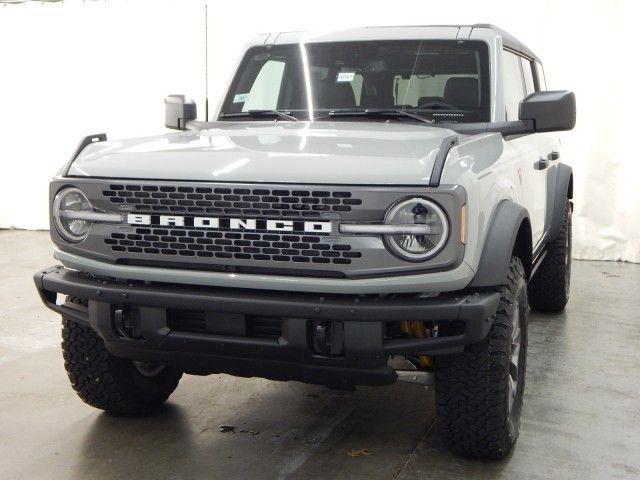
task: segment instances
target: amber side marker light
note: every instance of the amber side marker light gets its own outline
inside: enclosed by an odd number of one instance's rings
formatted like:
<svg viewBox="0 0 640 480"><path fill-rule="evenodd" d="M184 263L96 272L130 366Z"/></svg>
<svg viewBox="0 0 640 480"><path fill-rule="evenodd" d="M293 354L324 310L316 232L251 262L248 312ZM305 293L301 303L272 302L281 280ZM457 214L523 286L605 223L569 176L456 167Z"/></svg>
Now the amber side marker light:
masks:
<svg viewBox="0 0 640 480"><path fill-rule="evenodd" d="M467 219L466 215L467 211L466 208L466 204L461 207L461 223L460 236L460 240L462 244L466 244L466 237Z"/></svg>

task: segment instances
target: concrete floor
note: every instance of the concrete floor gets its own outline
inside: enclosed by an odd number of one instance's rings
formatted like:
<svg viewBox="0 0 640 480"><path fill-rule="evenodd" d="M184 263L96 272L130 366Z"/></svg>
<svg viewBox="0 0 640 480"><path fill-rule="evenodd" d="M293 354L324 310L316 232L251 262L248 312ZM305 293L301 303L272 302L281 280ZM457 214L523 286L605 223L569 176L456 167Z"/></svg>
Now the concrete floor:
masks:
<svg viewBox="0 0 640 480"><path fill-rule="evenodd" d="M379 388L360 388L354 393L341 393L314 386L225 376L185 377L165 408L160 413L140 418L117 418L83 405L68 384L59 347L59 318L40 304L30 276L38 268L54 263L47 232L1 231L0 236L0 300L4 308L0 312L0 479L215 478L322 478L475 479L494 478L547 479L640 478L640 303L637 290L640 285L640 265L594 262L574 262L572 298L565 313L557 316L530 315L529 364L521 436L512 454L502 462L467 461L451 455L443 448L436 433L433 392L405 384ZM247 433L220 433L218 425L233 425ZM346 454L351 449L367 449L372 455L354 458Z"/></svg>

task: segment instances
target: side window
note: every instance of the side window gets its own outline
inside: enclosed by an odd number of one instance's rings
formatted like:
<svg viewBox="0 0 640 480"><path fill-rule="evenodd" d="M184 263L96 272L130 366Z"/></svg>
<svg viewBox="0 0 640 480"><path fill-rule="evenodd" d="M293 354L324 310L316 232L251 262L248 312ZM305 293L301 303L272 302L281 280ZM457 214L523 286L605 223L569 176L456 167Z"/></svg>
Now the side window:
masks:
<svg viewBox="0 0 640 480"><path fill-rule="evenodd" d="M285 66L285 62L274 60L268 60L262 67L256 77L251 89L243 100L244 104L242 110L244 112L251 110L266 109L270 110L277 109L277 105L280 89L274 86L281 85Z"/></svg>
<svg viewBox="0 0 640 480"><path fill-rule="evenodd" d="M520 57L523 72L525 81L526 95L530 95L536 91L535 86L533 72L532 68L534 63L522 57Z"/></svg>
<svg viewBox="0 0 640 480"><path fill-rule="evenodd" d="M519 56L511 52L504 50L502 55L504 102L505 102L506 118L507 121L513 121L518 120L518 111L520 101L525 97L525 93L520 60Z"/></svg>
<svg viewBox="0 0 640 480"><path fill-rule="evenodd" d="M538 81L538 86L540 91L546 91L547 89L546 79L543 67L541 63L537 62L535 62L536 70Z"/></svg>

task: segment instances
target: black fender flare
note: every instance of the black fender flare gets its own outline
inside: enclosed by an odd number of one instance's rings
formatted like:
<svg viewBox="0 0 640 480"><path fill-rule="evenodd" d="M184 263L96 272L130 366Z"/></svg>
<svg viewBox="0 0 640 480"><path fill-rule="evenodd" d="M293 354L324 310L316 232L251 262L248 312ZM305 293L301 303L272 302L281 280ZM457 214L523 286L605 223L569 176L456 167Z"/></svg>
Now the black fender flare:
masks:
<svg viewBox="0 0 640 480"><path fill-rule="evenodd" d="M557 169L554 193L554 197L551 215L551 219L548 231L548 235L545 243L555 240L559 234L564 220L564 214L566 202L573 198L573 177L572 168L565 164L558 164Z"/></svg>
<svg viewBox="0 0 640 480"><path fill-rule="evenodd" d="M498 286L506 283L510 260L523 222L528 226L528 233L528 258L522 259L526 271L530 272L531 250L531 231L529 215L525 208L510 200L503 200L498 204L492 217L484 243L480 260L477 271L469 286L474 288ZM522 253L527 255L526 251Z"/></svg>

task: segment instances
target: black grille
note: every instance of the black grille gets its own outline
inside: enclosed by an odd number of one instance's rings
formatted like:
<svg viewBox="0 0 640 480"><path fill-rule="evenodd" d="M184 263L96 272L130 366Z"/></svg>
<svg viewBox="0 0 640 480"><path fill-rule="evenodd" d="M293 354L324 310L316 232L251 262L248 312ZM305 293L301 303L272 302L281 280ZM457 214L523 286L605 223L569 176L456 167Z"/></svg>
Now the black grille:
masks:
<svg viewBox="0 0 640 480"><path fill-rule="evenodd" d="M269 317L247 316L246 321L247 336L254 338L271 338L276 339L281 336L281 319L277 317Z"/></svg>
<svg viewBox="0 0 640 480"><path fill-rule="evenodd" d="M110 184L108 189L103 190L103 194L109 202L115 205L130 205L138 212L161 212L181 214L205 214L274 217L295 217L314 218L328 212L350 212L354 206L362 205L362 199L352 197L352 193L348 191L302 190L272 188L225 188L182 186Z"/></svg>
<svg viewBox="0 0 640 480"><path fill-rule="evenodd" d="M243 336L253 338L273 339L277 340L282 335L282 321L280 317L270 317L246 315L234 315L232 326L224 321L225 314L192 310L168 309L167 314L167 327L173 330L183 332L220 335Z"/></svg>
<svg viewBox="0 0 640 480"><path fill-rule="evenodd" d="M177 227L153 228L136 228L135 233L113 233L103 241L115 252L120 252L181 257L197 257L259 261L328 264L351 264L352 260L363 257L361 252L353 251L351 245L322 243L323 235L308 235L280 234L264 232L235 232L207 231L190 227Z"/></svg>
<svg viewBox="0 0 640 480"><path fill-rule="evenodd" d="M167 327L173 330L195 333L204 333L207 331L206 312L202 311L180 310L169 309L167 312Z"/></svg>

